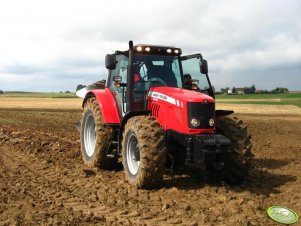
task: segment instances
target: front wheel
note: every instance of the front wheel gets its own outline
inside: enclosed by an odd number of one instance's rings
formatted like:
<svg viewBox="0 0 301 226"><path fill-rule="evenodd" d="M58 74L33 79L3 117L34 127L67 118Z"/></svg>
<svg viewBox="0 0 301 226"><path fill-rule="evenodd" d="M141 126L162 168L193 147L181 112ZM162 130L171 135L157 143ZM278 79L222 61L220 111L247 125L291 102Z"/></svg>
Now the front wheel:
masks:
<svg viewBox="0 0 301 226"><path fill-rule="evenodd" d="M236 117L224 116L219 116L216 120L216 125L217 133L222 134L231 140L232 144L230 147L231 152L230 155L220 160L224 163L221 165L215 164L211 164L207 166L211 179L220 181L221 180L226 182L226 183L235 185L237 184L241 184L245 179L251 166L252 155L251 150L252 148L251 137L246 127L240 119L239 121Z"/></svg>
<svg viewBox="0 0 301 226"><path fill-rule="evenodd" d="M126 177L130 184L131 184L138 188L149 189L160 186L163 179L164 168L166 156L166 153L164 145L164 134L162 129L159 124L155 119L148 116L137 116L128 120L123 133L122 146L122 150L123 164Z"/></svg>

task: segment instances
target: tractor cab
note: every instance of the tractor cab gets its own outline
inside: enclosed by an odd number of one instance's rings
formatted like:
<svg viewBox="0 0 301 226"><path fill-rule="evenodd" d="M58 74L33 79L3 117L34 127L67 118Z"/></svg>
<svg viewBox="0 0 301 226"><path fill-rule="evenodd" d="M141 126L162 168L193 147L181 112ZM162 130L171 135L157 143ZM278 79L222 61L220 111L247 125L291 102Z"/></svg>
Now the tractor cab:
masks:
<svg viewBox="0 0 301 226"><path fill-rule="evenodd" d="M115 95L119 108L120 115L124 116L128 111L147 110L148 93L152 87L168 87L191 90L206 94L214 98L214 94L207 74L208 70L207 62L203 59L201 54L197 54L188 56L181 56L182 51L178 48L165 46L139 45L131 46L128 51L116 51L114 54L106 56L106 66L109 70L108 86ZM190 79L186 80L189 75Z"/></svg>

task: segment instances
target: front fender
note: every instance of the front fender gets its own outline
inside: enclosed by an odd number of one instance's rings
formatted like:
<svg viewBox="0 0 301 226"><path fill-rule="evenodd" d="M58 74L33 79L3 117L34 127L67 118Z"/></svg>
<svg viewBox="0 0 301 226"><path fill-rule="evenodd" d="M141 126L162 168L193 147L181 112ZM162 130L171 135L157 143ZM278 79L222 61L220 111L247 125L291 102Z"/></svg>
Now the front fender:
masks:
<svg viewBox="0 0 301 226"><path fill-rule="evenodd" d="M118 111L118 107L116 103L116 101L110 89L106 88L104 89L90 90L86 95L83 104L84 107L85 102L91 97L95 96L99 104L100 109L105 123L108 124L120 124L120 117Z"/></svg>

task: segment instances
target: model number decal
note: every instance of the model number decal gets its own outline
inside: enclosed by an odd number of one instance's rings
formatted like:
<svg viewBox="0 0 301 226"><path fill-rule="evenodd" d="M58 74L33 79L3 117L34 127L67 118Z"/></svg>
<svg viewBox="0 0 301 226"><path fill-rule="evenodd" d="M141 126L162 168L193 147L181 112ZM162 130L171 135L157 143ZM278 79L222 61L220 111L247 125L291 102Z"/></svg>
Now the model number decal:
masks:
<svg viewBox="0 0 301 226"><path fill-rule="evenodd" d="M161 93L155 92L150 91L148 95L149 96L155 99L159 99L167 102L172 104L183 108L183 102L182 102L171 97Z"/></svg>
<svg viewBox="0 0 301 226"><path fill-rule="evenodd" d="M166 96L162 94L157 93L153 93L152 96L152 97L157 98L164 100L167 100L167 96Z"/></svg>

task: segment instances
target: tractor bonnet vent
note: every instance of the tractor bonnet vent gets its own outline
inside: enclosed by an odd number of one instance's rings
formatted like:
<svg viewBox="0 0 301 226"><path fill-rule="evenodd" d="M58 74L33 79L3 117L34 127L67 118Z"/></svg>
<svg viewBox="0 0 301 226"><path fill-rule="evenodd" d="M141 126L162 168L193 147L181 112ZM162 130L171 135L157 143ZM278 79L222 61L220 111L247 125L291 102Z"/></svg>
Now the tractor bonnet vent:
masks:
<svg viewBox="0 0 301 226"><path fill-rule="evenodd" d="M151 114L152 116L157 118L159 114L160 105L155 103L152 103L151 106Z"/></svg>

